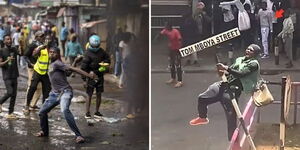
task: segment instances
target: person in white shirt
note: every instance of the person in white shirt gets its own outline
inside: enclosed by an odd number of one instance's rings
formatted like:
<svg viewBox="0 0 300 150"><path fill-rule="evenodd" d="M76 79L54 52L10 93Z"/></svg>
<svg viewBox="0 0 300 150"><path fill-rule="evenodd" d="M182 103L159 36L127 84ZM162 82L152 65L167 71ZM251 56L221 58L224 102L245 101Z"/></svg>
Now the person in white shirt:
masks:
<svg viewBox="0 0 300 150"><path fill-rule="evenodd" d="M18 28L15 33L14 33L12 38L13 42L13 45L18 49L20 44L19 43L20 32L21 30L22 29Z"/></svg>
<svg viewBox="0 0 300 150"><path fill-rule="evenodd" d="M125 64L123 60L129 55L130 51L130 42L132 42L131 34L129 32L125 32L127 33L124 33L123 38L119 43L119 46L121 54L122 60L122 65L121 63L122 70L119 83L119 88L123 88L124 85L126 85L126 74L124 69L124 65L128 65L126 64Z"/></svg>

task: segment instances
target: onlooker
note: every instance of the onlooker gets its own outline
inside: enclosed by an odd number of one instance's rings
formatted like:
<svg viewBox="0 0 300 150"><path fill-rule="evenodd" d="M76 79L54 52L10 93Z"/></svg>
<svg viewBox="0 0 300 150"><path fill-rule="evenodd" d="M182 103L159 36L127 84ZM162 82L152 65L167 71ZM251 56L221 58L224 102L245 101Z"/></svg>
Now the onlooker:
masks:
<svg viewBox="0 0 300 150"><path fill-rule="evenodd" d="M183 47L188 46L197 42L199 42L199 38L201 37L199 33L197 24L195 20L193 18L191 13L185 14L183 18L185 18L184 22L181 28L182 37L183 41ZM188 56L185 65L196 64L198 63L197 53L194 53L190 55L192 56Z"/></svg>
<svg viewBox="0 0 300 150"><path fill-rule="evenodd" d="M168 84L175 83L175 88L181 87L183 85L182 78L181 60L181 56L179 52L180 47L181 49L182 43L182 38L180 32L172 27L171 23L167 22L166 23L165 27L160 33L161 35L165 35L168 37L169 41L168 45L169 49L169 54L171 70L171 79L165 82ZM177 82L176 79L176 72L177 74Z"/></svg>
<svg viewBox="0 0 300 150"><path fill-rule="evenodd" d="M65 28L65 22L62 22L62 25L60 33L60 37L61 45L63 52L62 53L64 57L65 55L65 45L67 40L68 34L68 30L66 26Z"/></svg>
<svg viewBox="0 0 300 150"><path fill-rule="evenodd" d="M284 12L284 18L285 18L283 22L283 27L282 31L278 34L278 38L279 37L283 39L284 47L284 49L288 57L289 61L286 65L287 68L289 68L293 67L293 53L292 49L293 43L292 44L293 38L294 27L293 22L290 16L290 9L289 9Z"/></svg>
<svg viewBox="0 0 300 150"><path fill-rule="evenodd" d="M131 48L133 39L132 38L130 33L129 32L125 32L127 33L124 33L123 37L119 44L119 49L121 54L122 60L122 71L119 83L119 87L122 88L123 88L124 84L127 84L124 82L128 81L125 79L127 78L125 72L128 72L126 71L124 66L129 65L123 60L127 59L128 56L131 52Z"/></svg>
<svg viewBox="0 0 300 150"><path fill-rule="evenodd" d="M113 41L113 48L115 51L115 59L114 74L117 78L118 77L121 75L122 70L121 66L122 62L122 58L119 46L119 44L122 39L124 32L123 34L122 28L118 28L117 34L115 36L114 34Z"/></svg>
<svg viewBox="0 0 300 150"><path fill-rule="evenodd" d="M68 41L71 41L71 38L75 35L76 35L74 28L71 28L69 31L68 37Z"/></svg>
<svg viewBox="0 0 300 150"><path fill-rule="evenodd" d="M4 47L4 43L3 42L4 38L3 38L5 34L5 31L2 24L0 24L0 48Z"/></svg>
<svg viewBox="0 0 300 150"><path fill-rule="evenodd" d="M15 46L18 50L19 48L19 44L20 46L19 42L20 34L21 29L19 27L13 35L12 38L13 42L13 46Z"/></svg>
<svg viewBox="0 0 300 150"><path fill-rule="evenodd" d="M9 98L10 98L9 111L7 117L9 119L13 119L17 117L13 114L16 98L18 87L18 81L17 79L19 75L17 62L16 60L18 53L17 49L16 48L12 46L12 40L10 35L5 35L4 38L4 43L5 47L0 50L0 66L2 69L2 74L5 85L5 86L7 90L6 94L1 97L0 102L0 112L2 112L2 104Z"/></svg>
<svg viewBox="0 0 300 150"><path fill-rule="evenodd" d="M262 44L264 49L264 53L262 57L260 58L269 58L269 42L268 44L269 33L269 31L272 37L273 29L272 18L273 20L272 12L268 10L267 9L267 3L263 1L261 4L261 8L263 9L260 9L257 15L260 21L261 32L262 40Z"/></svg>
<svg viewBox="0 0 300 150"><path fill-rule="evenodd" d="M77 42L77 37L78 36L74 35L71 37L71 41L68 42L66 48L65 57L68 58L69 58L70 62L71 66L72 65L75 59L78 55L83 55L83 51L82 47L78 41ZM76 76L73 73L72 77Z"/></svg>

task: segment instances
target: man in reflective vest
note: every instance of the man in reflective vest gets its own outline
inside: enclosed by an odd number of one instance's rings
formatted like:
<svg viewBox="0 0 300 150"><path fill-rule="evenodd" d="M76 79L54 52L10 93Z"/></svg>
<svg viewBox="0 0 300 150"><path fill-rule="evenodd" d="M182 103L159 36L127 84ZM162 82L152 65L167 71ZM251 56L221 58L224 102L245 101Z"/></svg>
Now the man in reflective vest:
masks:
<svg viewBox="0 0 300 150"><path fill-rule="evenodd" d="M42 84L43 102L43 104L45 100L49 95L49 93L51 89L51 85L48 74L49 62L50 61L49 58L48 50L50 47L51 40L51 36L49 35L47 35L45 39L45 41L43 45L37 47L33 52L32 56L38 55L38 57L37 61L34 66L34 72L32 76L32 80L27 95L27 99L25 109L23 110L25 115L28 115L29 113L29 106L33 97L34 94L37 88L38 83L41 82Z"/></svg>

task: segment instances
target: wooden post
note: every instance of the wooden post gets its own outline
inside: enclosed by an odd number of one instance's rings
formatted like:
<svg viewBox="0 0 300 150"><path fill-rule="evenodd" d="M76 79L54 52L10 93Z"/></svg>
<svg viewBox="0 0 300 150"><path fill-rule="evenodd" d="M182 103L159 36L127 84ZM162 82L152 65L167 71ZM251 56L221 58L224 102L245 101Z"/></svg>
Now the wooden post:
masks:
<svg viewBox="0 0 300 150"><path fill-rule="evenodd" d="M282 86L281 90L282 88L281 93L281 109L280 124L280 150L284 150L285 142L285 120L284 115L285 101L284 103L285 95L285 89L286 81L287 77L283 76L285 77L282 77L282 85L280 86Z"/></svg>
<svg viewBox="0 0 300 150"><path fill-rule="evenodd" d="M297 95L297 85L294 85L294 87L292 83L292 88L294 93L294 98L293 96L294 100L294 123L292 124L296 125L297 121L297 104L298 106L297 102L298 104Z"/></svg>

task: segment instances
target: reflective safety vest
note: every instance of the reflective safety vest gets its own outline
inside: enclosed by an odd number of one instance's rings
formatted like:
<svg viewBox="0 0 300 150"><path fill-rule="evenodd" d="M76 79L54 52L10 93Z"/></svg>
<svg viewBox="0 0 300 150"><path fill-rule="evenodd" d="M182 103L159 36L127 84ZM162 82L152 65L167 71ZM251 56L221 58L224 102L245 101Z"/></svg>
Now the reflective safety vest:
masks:
<svg viewBox="0 0 300 150"><path fill-rule="evenodd" d="M47 73L49 66L49 57L47 49L42 49L40 52L40 56L38 57L37 61L34 66L34 70L40 74L41 75L45 75Z"/></svg>

